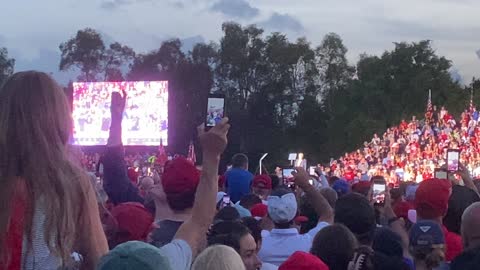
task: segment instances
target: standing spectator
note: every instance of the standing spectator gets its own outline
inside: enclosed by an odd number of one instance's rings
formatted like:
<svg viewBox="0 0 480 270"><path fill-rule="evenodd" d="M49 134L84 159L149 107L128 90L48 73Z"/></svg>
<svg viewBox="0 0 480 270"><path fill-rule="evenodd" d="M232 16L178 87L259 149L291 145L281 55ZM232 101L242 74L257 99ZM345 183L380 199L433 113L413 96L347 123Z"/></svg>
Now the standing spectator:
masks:
<svg viewBox="0 0 480 270"><path fill-rule="evenodd" d="M362 195L354 193L350 193L338 199L335 206L335 223L343 224L353 232L360 244L364 245L371 246L376 228L376 221L375 212L369 201Z"/></svg>
<svg viewBox="0 0 480 270"><path fill-rule="evenodd" d="M224 221L213 225L208 234L207 240L209 246L221 244L222 245L226 245L231 247L238 252L245 266L246 270L256 270L260 268L262 264L257 255L257 244L248 227L237 221Z"/></svg>
<svg viewBox="0 0 480 270"><path fill-rule="evenodd" d="M480 221L480 202L476 202L467 208L464 213L462 217L461 229L464 249L465 251L454 260L451 265L451 270L470 270L477 269L480 264L480 239L479 235Z"/></svg>
<svg viewBox="0 0 480 270"><path fill-rule="evenodd" d="M71 257L72 252L79 252L83 258L81 269L93 269L99 260L108 250L106 238L101 225L96 196L88 177L81 168L72 162L67 150L67 144L72 128L72 121L67 100L61 87L45 73L30 71L16 73L6 81L0 91L0 165L0 174L2 185L0 192L0 264L8 269L57 269L61 267L71 267L74 263Z"/></svg>
<svg viewBox="0 0 480 270"><path fill-rule="evenodd" d="M267 198L270 194L272 190L272 179L267 175L256 175L253 180L252 187L252 193L256 195L262 199L262 200L266 200Z"/></svg>
<svg viewBox="0 0 480 270"><path fill-rule="evenodd" d="M340 224L336 224L327 227L320 231L315 237L312 245L311 252L314 255L318 257L329 266L330 270L345 270L348 268L349 262L353 259L354 251L359 246L355 237L348 228Z"/></svg>
<svg viewBox="0 0 480 270"><path fill-rule="evenodd" d="M116 206L111 210L111 214L115 221L114 231L108 238L110 241L109 245L111 249L118 245L128 241L146 241L146 238L152 226L153 220L152 214L141 204L132 202L123 203Z"/></svg>
<svg viewBox="0 0 480 270"><path fill-rule="evenodd" d="M443 219L447 212L449 199L451 192L451 183L448 181L437 179L431 179L422 182L417 189L414 202L417 213L418 220L429 220L437 222L441 227L443 231L446 244L446 261L449 262L451 261L462 252L462 244L460 236L448 230L443 224Z"/></svg>
<svg viewBox="0 0 480 270"><path fill-rule="evenodd" d="M191 217L196 192L200 177L200 173L191 162L183 158L179 157L168 163L165 168L161 180L162 189L165 194L168 205L171 211L171 215L165 219L156 222L156 227L151 235L151 243L156 246L160 247L170 242L183 222Z"/></svg>
<svg viewBox="0 0 480 270"><path fill-rule="evenodd" d="M268 199L268 213L274 224L274 229L267 235L263 239L263 244L259 254L261 260L278 266L284 262L290 256L296 251L300 251L309 252L312 242L311 236L307 234L300 235L297 229L293 227L293 221L297 213L297 202L294 193L286 189L277 189Z"/></svg>
<svg viewBox="0 0 480 270"><path fill-rule="evenodd" d="M227 193L229 194L231 201L235 203L239 201L243 196L250 193L251 184L253 179L253 175L248 170L248 157L243 154L235 154L232 159L232 169L226 172L226 183Z"/></svg>
<svg viewBox="0 0 480 270"><path fill-rule="evenodd" d="M413 225L410 232L410 252L414 258L416 270L431 270L439 266L445 259L445 240L442 229L438 223L431 221L421 221Z"/></svg>
<svg viewBox="0 0 480 270"><path fill-rule="evenodd" d="M321 260L317 257L311 254L305 252L297 251L283 263L279 268L279 270L329 270L329 267Z"/></svg>
<svg viewBox="0 0 480 270"><path fill-rule="evenodd" d="M192 270L245 270L245 267L239 255L235 250L230 247L223 245L215 245L204 250L196 259L192 267Z"/></svg>
<svg viewBox="0 0 480 270"><path fill-rule="evenodd" d="M297 200L294 194L290 190L284 189L277 189L268 199L268 212L269 216L273 222L275 227L268 235L264 236L262 248L259 253L259 257L265 262L279 266L281 264L296 251L301 251L308 252L311 247L313 239L309 234L300 235L297 229L292 226L297 213ZM297 187L304 191L318 215L319 220L325 219L326 220L333 216L333 211L327 201L309 182L310 177L303 167L296 167L295 182Z"/></svg>

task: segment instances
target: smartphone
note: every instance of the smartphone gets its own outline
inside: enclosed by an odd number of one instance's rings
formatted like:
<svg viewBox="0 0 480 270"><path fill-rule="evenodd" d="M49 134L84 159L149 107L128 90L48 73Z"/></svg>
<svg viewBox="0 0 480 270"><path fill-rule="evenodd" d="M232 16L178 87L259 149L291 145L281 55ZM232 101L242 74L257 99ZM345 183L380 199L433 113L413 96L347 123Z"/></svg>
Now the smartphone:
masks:
<svg viewBox="0 0 480 270"><path fill-rule="evenodd" d="M448 172L457 172L459 169L459 158L460 150L450 149L447 151L447 168Z"/></svg>
<svg viewBox="0 0 480 270"><path fill-rule="evenodd" d="M226 194L223 198L221 208L223 208L227 206L230 206L231 205L231 201L229 196L227 195Z"/></svg>
<svg viewBox="0 0 480 270"><path fill-rule="evenodd" d="M212 127L219 123L224 117L225 113L225 99L223 95L215 95L211 94L208 98L207 105L206 119L205 123L206 127Z"/></svg>
<svg viewBox="0 0 480 270"><path fill-rule="evenodd" d="M289 180L293 179L293 175L294 169L292 168L285 168L283 169L282 170L282 175L285 180Z"/></svg>
<svg viewBox="0 0 480 270"><path fill-rule="evenodd" d="M440 169L435 169L434 174L434 178L439 179L447 180L448 178L448 172L444 170Z"/></svg>
<svg viewBox="0 0 480 270"><path fill-rule="evenodd" d="M309 169L309 174L312 175L316 175L316 171L314 170L316 170L316 166L310 166Z"/></svg>
<svg viewBox="0 0 480 270"><path fill-rule="evenodd" d="M386 183L385 179L382 177L376 177L372 180L373 182L373 199L376 204L383 205L385 201L386 189L387 184Z"/></svg>
<svg viewBox="0 0 480 270"><path fill-rule="evenodd" d="M231 201L229 196L227 195L226 194L223 198L223 202L225 205L229 205Z"/></svg>

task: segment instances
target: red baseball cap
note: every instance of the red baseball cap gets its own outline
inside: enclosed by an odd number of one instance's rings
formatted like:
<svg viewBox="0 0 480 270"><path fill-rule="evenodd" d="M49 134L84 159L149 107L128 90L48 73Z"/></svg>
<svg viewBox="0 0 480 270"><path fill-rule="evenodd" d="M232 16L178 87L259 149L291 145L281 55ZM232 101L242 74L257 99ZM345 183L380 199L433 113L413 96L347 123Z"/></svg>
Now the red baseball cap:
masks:
<svg viewBox="0 0 480 270"><path fill-rule="evenodd" d="M319 258L309 253L298 251L292 255L282 264L280 266L277 270L329 270L329 267Z"/></svg>
<svg viewBox="0 0 480 270"><path fill-rule="evenodd" d="M250 210L252 217L256 217L263 218L268 215L268 206L262 203L258 203L253 206L252 207Z"/></svg>
<svg viewBox="0 0 480 270"><path fill-rule="evenodd" d="M133 168L129 168L127 171L128 178L135 184L137 184L139 174L138 176L138 174L135 170L135 168L131 167Z"/></svg>
<svg viewBox="0 0 480 270"><path fill-rule="evenodd" d="M450 181L438 179L435 178L422 181L419 186L415 194L414 206L417 211L418 216L424 219L431 219L441 217L445 215L448 209L448 202L451 194L451 190L452 186Z"/></svg>
<svg viewBox="0 0 480 270"><path fill-rule="evenodd" d="M409 202L403 201L396 204L395 205L393 211L394 209L394 213L399 217L406 219L404 220L408 219L408 214L409 210L414 209L413 205Z"/></svg>
<svg viewBox="0 0 480 270"><path fill-rule="evenodd" d="M154 219L151 213L147 211L145 207L141 203L128 202L127 203L123 203L116 206L112 209L111 213L115 220L118 226L119 231L129 232L129 236L121 241L144 241L148 235L150 231Z"/></svg>
<svg viewBox="0 0 480 270"><path fill-rule="evenodd" d="M352 185L352 191L358 193L365 195L367 195L370 190L371 186L371 183L368 181L361 181Z"/></svg>
<svg viewBox="0 0 480 270"><path fill-rule="evenodd" d="M272 179L267 175L256 175L253 180L252 188L253 187L267 189L272 189Z"/></svg>
<svg viewBox="0 0 480 270"><path fill-rule="evenodd" d="M188 192L194 192L198 185L200 178L200 173L193 164L189 161L182 157L178 157L167 164L164 170L161 180L164 191L167 194L180 194Z"/></svg>

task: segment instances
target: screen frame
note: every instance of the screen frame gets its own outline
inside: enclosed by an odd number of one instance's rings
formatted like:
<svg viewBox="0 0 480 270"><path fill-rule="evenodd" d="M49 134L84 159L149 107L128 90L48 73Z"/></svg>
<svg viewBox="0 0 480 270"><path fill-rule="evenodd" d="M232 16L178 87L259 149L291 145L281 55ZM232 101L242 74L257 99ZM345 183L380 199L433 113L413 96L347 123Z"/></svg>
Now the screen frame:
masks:
<svg viewBox="0 0 480 270"><path fill-rule="evenodd" d="M108 90L108 96L102 96L100 92L95 94L100 95L102 103L108 104L108 112L99 116L92 115L91 118L104 117L111 120L110 113L111 95L116 92L121 94L125 89L127 96L127 102L132 93L130 89L138 88L141 84L148 84L147 91L152 90L154 94L159 96L159 102L157 106L161 106L165 108L166 118L160 117L163 113L157 114L157 122L166 124L166 128L160 129L149 137L143 136L136 138L135 135L128 136L122 133L122 141L125 147L157 147L161 142L164 146L168 145L170 130L170 93L169 89L170 83L168 80L134 80L130 81L126 80L124 81L108 81L88 82L78 81L72 83L72 94L70 102L71 107L72 129L69 140L69 144L82 147L93 147L104 146L108 140L109 126L107 130L104 129L97 131L103 135L93 136L88 136L83 132L76 133L75 130L80 129L77 116L74 118L76 110L81 108L76 105L78 101L81 107L82 102L89 99L89 95L84 92L88 89L99 89L103 88ZM125 113L129 113L128 109L125 109ZM102 133L108 132L106 135ZM151 85L152 83L157 85Z"/></svg>
<svg viewBox="0 0 480 270"><path fill-rule="evenodd" d="M447 167L447 171L450 172L455 172L459 171L460 155L460 150L456 149L448 149L447 152L446 162ZM452 157L452 154L455 154L457 158L456 163L456 169L450 169L450 161Z"/></svg>
<svg viewBox="0 0 480 270"><path fill-rule="evenodd" d="M226 110L225 95L221 94L209 94L207 100L207 102L205 110L205 121L205 127L207 128L211 128L215 125L209 125L208 120L208 112L211 98L212 99L222 99L223 103L222 110L223 108L223 116L221 117L225 117L226 115Z"/></svg>

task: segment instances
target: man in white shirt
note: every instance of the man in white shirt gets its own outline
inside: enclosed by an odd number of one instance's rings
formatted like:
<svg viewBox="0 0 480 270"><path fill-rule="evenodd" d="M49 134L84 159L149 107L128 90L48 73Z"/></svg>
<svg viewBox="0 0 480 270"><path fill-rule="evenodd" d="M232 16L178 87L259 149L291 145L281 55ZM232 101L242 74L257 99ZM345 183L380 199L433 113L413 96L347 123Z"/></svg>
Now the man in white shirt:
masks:
<svg viewBox="0 0 480 270"><path fill-rule="evenodd" d="M293 221L297 213L297 199L291 190L287 189L277 189L268 199L268 213L270 218L274 224L274 229L268 235L264 235L262 247L258 255L263 262L270 263L279 266L290 256L297 251L309 252L314 238L309 234L300 235L297 229L292 227ZM319 217L333 216L333 210L325 199L309 182L309 176L305 169L298 167L296 168L295 181L296 185L303 190L315 209Z"/></svg>

